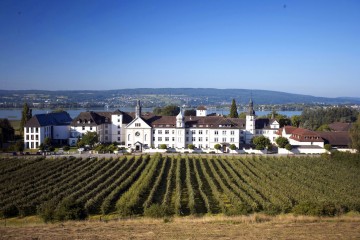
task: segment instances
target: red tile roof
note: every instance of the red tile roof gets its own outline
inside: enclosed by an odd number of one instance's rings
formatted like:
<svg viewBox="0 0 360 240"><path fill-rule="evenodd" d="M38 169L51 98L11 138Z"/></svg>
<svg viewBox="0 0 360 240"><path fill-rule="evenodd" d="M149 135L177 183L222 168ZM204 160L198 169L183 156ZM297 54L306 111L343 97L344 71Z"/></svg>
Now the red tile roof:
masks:
<svg viewBox="0 0 360 240"><path fill-rule="evenodd" d="M322 142L324 141L317 132L301 128L296 128L298 129L293 130L291 135L290 138L299 142Z"/></svg>

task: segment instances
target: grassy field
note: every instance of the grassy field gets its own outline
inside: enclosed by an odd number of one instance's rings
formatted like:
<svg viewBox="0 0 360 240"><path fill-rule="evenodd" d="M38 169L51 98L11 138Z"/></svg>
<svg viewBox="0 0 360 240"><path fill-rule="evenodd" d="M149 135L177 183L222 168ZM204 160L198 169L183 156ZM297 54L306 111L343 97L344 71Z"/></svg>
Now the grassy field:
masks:
<svg viewBox="0 0 360 240"><path fill-rule="evenodd" d="M8 219L6 227L4 220L0 221L0 239L356 239L360 238L360 216L344 216L336 218L326 218L285 215L272 216L268 216L260 214L256 214L248 216L238 216L234 217L216 216L211 216L198 218L190 217L177 217L165 220L163 219L154 219L142 218L105 221L91 221L71 222L48 224L41 223L33 217L20 219Z"/></svg>

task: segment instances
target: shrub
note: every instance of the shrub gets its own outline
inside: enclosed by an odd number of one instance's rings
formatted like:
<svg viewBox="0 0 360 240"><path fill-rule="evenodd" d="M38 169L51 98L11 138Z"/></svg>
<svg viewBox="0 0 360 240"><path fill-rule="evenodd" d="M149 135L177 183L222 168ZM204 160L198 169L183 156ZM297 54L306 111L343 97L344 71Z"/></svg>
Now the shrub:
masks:
<svg viewBox="0 0 360 240"><path fill-rule="evenodd" d="M221 146L220 144L215 144L214 147L216 150L220 150Z"/></svg>
<svg viewBox="0 0 360 240"><path fill-rule="evenodd" d="M196 148L195 147L193 144L189 144L188 143L187 148L192 150Z"/></svg>
<svg viewBox="0 0 360 240"><path fill-rule="evenodd" d="M158 204L153 204L149 207L144 209L144 216L154 218L162 218L168 215L166 208Z"/></svg>
<svg viewBox="0 0 360 240"><path fill-rule="evenodd" d="M161 144L159 147L159 149L167 149L167 145L165 144Z"/></svg>
<svg viewBox="0 0 360 240"><path fill-rule="evenodd" d="M3 208L2 207L1 214L4 219L5 218L13 217L18 216L19 212L17 207L16 206L12 204L12 205L7 206Z"/></svg>
<svg viewBox="0 0 360 240"><path fill-rule="evenodd" d="M37 214L43 219L45 223L49 222L53 222L55 219L55 210L57 205L57 201L51 200L46 202L45 202L39 206L37 210Z"/></svg>
<svg viewBox="0 0 360 240"><path fill-rule="evenodd" d="M302 202L293 207L292 212L297 215L304 215L321 216L322 214L322 209L320 205L312 202Z"/></svg>
<svg viewBox="0 0 360 240"><path fill-rule="evenodd" d="M83 220L87 218L87 213L85 209L84 204L81 203L72 198L66 198L60 203L56 209L55 214L55 219L60 221L69 220Z"/></svg>
<svg viewBox="0 0 360 240"><path fill-rule="evenodd" d="M285 148L286 145L290 143L289 142L287 138L283 137L279 137L275 139L276 144L281 148Z"/></svg>
<svg viewBox="0 0 360 240"><path fill-rule="evenodd" d="M70 147L66 145L64 146L63 147L64 152L65 151L69 151L70 149Z"/></svg>
<svg viewBox="0 0 360 240"><path fill-rule="evenodd" d="M287 144L285 147L286 150L291 151L292 149L292 145L291 144Z"/></svg>
<svg viewBox="0 0 360 240"><path fill-rule="evenodd" d="M327 151L331 151L332 147L330 144L325 144L324 147Z"/></svg>
<svg viewBox="0 0 360 240"><path fill-rule="evenodd" d="M236 150L237 148L235 144L232 144L228 147L232 150Z"/></svg>

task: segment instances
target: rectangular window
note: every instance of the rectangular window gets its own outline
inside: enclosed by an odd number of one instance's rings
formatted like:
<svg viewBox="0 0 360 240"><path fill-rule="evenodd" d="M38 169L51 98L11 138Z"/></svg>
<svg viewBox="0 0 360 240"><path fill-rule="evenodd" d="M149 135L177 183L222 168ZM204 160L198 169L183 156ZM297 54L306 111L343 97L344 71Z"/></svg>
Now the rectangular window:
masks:
<svg viewBox="0 0 360 240"><path fill-rule="evenodd" d="M39 136L37 135L35 136L36 140L39 140Z"/></svg>
<svg viewBox="0 0 360 240"><path fill-rule="evenodd" d="M118 137L117 140L118 141L120 142L120 137Z"/></svg>
<svg viewBox="0 0 360 240"><path fill-rule="evenodd" d="M158 134L162 134L162 130L158 130Z"/></svg>
<svg viewBox="0 0 360 240"><path fill-rule="evenodd" d="M200 137L198 138L200 142L202 141L202 137Z"/></svg>
<svg viewBox="0 0 360 240"><path fill-rule="evenodd" d="M33 128L31 128L31 133L33 133Z"/></svg>
<svg viewBox="0 0 360 240"><path fill-rule="evenodd" d="M162 141L162 137L158 137L158 141Z"/></svg>
<svg viewBox="0 0 360 240"><path fill-rule="evenodd" d="M222 131L222 134L225 135L226 135L226 131Z"/></svg>
<svg viewBox="0 0 360 240"><path fill-rule="evenodd" d="M234 135L234 131L231 131L230 134L233 135Z"/></svg>
<svg viewBox="0 0 360 240"><path fill-rule="evenodd" d="M26 135L26 140L29 140L29 135Z"/></svg>
<svg viewBox="0 0 360 240"><path fill-rule="evenodd" d="M172 137L172 141L175 141L175 137Z"/></svg>
<svg viewBox="0 0 360 240"><path fill-rule="evenodd" d="M169 134L169 130L165 130L165 134Z"/></svg>
<svg viewBox="0 0 360 240"><path fill-rule="evenodd" d="M234 142L234 138L230 138L230 142Z"/></svg>
<svg viewBox="0 0 360 240"><path fill-rule="evenodd" d="M31 140L34 140L34 135L31 135Z"/></svg>
<svg viewBox="0 0 360 240"><path fill-rule="evenodd" d="M108 130L105 130L105 134L108 134Z"/></svg>
<svg viewBox="0 0 360 240"><path fill-rule="evenodd" d="M120 134L120 131L118 131L117 134Z"/></svg>
<svg viewBox="0 0 360 240"><path fill-rule="evenodd" d="M90 130L92 130L92 126L90 126Z"/></svg>
<svg viewBox="0 0 360 240"><path fill-rule="evenodd" d="M218 135L218 131L215 131L214 134L217 135Z"/></svg>
<svg viewBox="0 0 360 240"><path fill-rule="evenodd" d="M35 129L37 134L39 132L39 128L37 127Z"/></svg>
<svg viewBox="0 0 360 240"><path fill-rule="evenodd" d="M120 122L120 119L117 119L117 122Z"/></svg>
<svg viewBox="0 0 360 240"><path fill-rule="evenodd" d="M218 138L214 138L214 142L218 142Z"/></svg>
<svg viewBox="0 0 360 240"><path fill-rule="evenodd" d="M191 133L194 135L195 134L195 130L191 130Z"/></svg>
<svg viewBox="0 0 360 240"><path fill-rule="evenodd" d="M202 134L204 132L201 130L199 130L199 134Z"/></svg>
<svg viewBox="0 0 360 240"><path fill-rule="evenodd" d="M172 134L175 134L175 130L172 130Z"/></svg>
<svg viewBox="0 0 360 240"><path fill-rule="evenodd" d="M226 138L222 138L222 142L226 142Z"/></svg>
<svg viewBox="0 0 360 240"><path fill-rule="evenodd" d="M192 140L193 142L196 141L195 137L192 137Z"/></svg>
<svg viewBox="0 0 360 240"><path fill-rule="evenodd" d="M120 129L120 125L118 125L117 128Z"/></svg>
<svg viewBox="0 0 360 240"><path fill-rule="evenodd" d="M105 141L109 140L108 139L108 136L105 136Z"/></svg>
<svg viewBox="0 0 360 240"><path fill-rule="evenodd" d="M208 137L206 137L206 143L208 141Z"/></svg>
<svg viewBox="0 0 360 240"><path fill-rule="evenodd" d="M190 141L189 140L189 137L186 137L186 142Z"/></svg>
<svg viewBox="0 0 360 240"><path fill-rule="evenodd" d="M186 134L189 134L189 131L186 131Z"/></svg>
<svg viewBox="0 0 360 240"><path fill-rule="evenodd" d="M135 127L141 127L141 123L135 123Z"/></svg>
<svg viewBox="0 0 360 240"><path fill-rule="evenodd" d="M82 130L85 130L85 126L82 126Z"/></svg>
<svg viewBox="0 0 360 240"><path fill-rule="evenodd" d="M165 137L165 141L169 141L169 137Z"/></svg>

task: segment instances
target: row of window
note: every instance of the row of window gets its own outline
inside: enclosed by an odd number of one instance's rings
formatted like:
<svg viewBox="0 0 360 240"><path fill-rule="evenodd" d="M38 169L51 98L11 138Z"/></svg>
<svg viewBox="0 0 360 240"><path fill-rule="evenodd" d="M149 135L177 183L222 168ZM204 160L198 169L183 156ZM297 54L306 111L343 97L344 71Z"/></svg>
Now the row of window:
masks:
<svg viewBox="0 0 360 240"><path fill-rule="evenodd" d="M208 130L199 130L198 129L197 134L202 135L204 131L206 135L207 133L208 135ZM221 131L223 136L228 134L226 130ZM163 130L157 130L158 135L159 134L163 134ZM166 134L170 134L170 130L164 130L165 135ZM196 134L196 130L191 130L191 134L194 135ZM230 135L235 135L235 131L231 130L230 133ZM215 135L219 135L219 131L215 130L214 133ZM175 130L171 130L173 135L174 133L175 135ZM156 134L156 130L153 130L153 134ZM189 130L188 131L187 129L186 134L189 134ZM243 131L240 132L243 133Z"/></svg>
<svg viewBox="0 0 360 240"><path fill-rule="evenodd" d="M33 132L38 133L39 132L39 128L37 127L27 127L25 130L26 133L35 133Z"/></svg>
<svg viewBox="0 0 360 240"><path fill-rule="evenodd" d="M31 140L29 139L34 140L39 140L39 136L37 135L26 135L26 140Z"/></svg>
<svg viewBox="0 0 360 240"><path fill-rule="evenodd" d="M199 138L193 137L191 139L192 142L197 142L195 141L201 142L203 141L203 137L197 137ZM171 139L168 137L164 137L164 141L167 142ZM157 141L163 141L163 137L159 137L158 136ZM222 137L222 142L227 142L227 138L225 136L223 139ZM219 142L219 138L215 137L217 138L214 138L214 142ZM230 138L230 142L235 142L235 138ZM186 142L189 142L190 137L186 137ZM175 137L171 137L172 141L175 141ZM153 141L156 141L156 139L157 138L153 137ZM207 138L206 136L205 141L208 142L208 137Z"/></svg>

